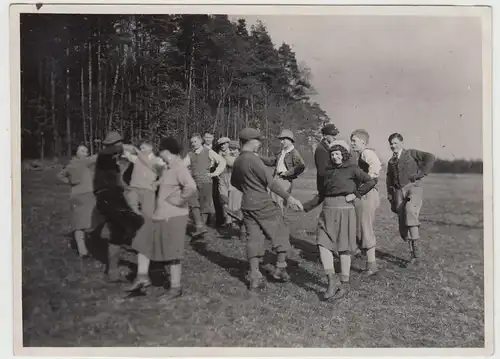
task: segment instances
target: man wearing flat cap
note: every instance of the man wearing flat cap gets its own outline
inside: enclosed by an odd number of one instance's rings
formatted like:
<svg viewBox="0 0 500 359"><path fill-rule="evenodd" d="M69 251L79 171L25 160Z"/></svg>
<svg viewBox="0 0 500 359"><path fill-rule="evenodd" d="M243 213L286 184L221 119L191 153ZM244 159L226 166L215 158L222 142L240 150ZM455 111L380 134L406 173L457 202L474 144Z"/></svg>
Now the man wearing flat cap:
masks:
<svg viewBox="0 0 500 359"><path fill-rule="evenodd" d="M261 157L264 164L270 167L275 167L273 177L288 193L292 193L292 185L294 180L305 171L305 163L302 157L298 151L294 146L294 136L292 131L284 129L277 138L280 139L282 148L281 152L271 157ZM279 206L284 215L284 208L283 199L274 193L271 193L273 199Z"/></svg>
<svg viewBox="0 0 500 359"><path fill-rule="evenodd" d="M104 149L98 154L95 167L94 184L94 194L96 198L96 207L99 213L103 217L106 226L110 233L108 253L108 266L107 271L109 280L113 282L121 280L118 265L121 246L130 244L138 229L143 225L144 221L142 216L134 212L127 202L124 192L126 185L123 180L123 172L120 167L119 163L120 159L123 154L123 139L119 133L113 131L108 134L103 142Z"/></svg>
<svg viewBox="0 0 500 359"><path fill-rule="evenodd" d="M329 149L331 145L335 140L339 132L334 124L329 123L324 126L321 131L323 137L322 139L316 148L314 155L315 164L317 171L317 189L319 193L323 187L324 175L326 168L333 165L330 155Z"/></svg>
<svg viewBox="0 0 500 359"><path fill-rule="evenodd" d="M289 281L290 277L286 270L287 265L286 261L288 252L291 248L289 237L289 232L280 209L268 192L268 188L281 197L292 207L302 210L302 204L294 198L274 179L260 158L256 155L261 145L261 132L252 128L244 128L239 134L242 150L240 154L234 163L231 179L231 184L243 193L241 209L243 213L243 222L245 226L247 235L247 255L250 266L250 271L248 276L250 290L262 288L265 284L263 276L259 268L265 253L265 242L266 238L271 241L273 249L277 254L276 270L273 274L274 279L285 282Z"/></svg>

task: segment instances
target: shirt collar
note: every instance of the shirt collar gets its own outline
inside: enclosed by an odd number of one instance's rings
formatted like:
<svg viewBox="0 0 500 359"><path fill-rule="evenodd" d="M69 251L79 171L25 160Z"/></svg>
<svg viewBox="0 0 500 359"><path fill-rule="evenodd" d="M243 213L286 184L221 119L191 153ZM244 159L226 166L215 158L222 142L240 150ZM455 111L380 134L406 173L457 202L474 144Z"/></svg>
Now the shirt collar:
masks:
<svg viewBox="0 0 500 359"><path fill-rule="evenodd" d="M292 145L287 149L285 150L284 148L281 152L283 153L281 154L286 154L292 152L294 149L294 145Z"/></svg>

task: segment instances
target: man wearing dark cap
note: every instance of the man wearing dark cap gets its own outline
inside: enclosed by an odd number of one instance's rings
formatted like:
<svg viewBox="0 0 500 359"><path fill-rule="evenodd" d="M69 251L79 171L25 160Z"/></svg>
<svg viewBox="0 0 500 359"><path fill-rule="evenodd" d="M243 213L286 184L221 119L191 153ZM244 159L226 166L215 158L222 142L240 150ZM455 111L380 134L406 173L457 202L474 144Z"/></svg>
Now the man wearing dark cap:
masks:
<svg viewBox="0 0 500 359"><path fill-rule="evenodd" d="M325 125L321 130L323 137L322 139L316 148L314 155L315 164L317 171L317 185L318 193L323 187L323 183L324 173L327 167L333 165L330 155L329 149L331 144L336 138L339 132L334 124L328 123L330 124Z"/></svg>
<svg viewBox="0 0 500 359"><path fill-rule="evenodd" d="M273 275L275 279L285 282L290 279L286 269L287 265L286 260L288 251L292 248L289 241L289 231L284 222L283 216L279 207L272 199L267 189L277 194L285 200L288 204L297 209L302 209L302 204L281 187L278 182L274 180L261 159L257 156L257 152L261 146L261 135L258 130L251 128L244 128L239 135L242 146L241 153L234 163L231 179L231 184L243 193L241 209L243 213L243 220L247 233L247 255L250 266L249 281L250 290L262 288L265 283L259 267L265 253L265 238L272 242L272 246L277 255L276 270Z"/></svg>
<svg viewBox="0 0 500 359"><path fill-rule="evenodd" d="M123 174L119 164L119 160L123 154L123 139L119 133L113 131L108 134L103 142L104 149L98 154L95 167L94 186L94 194L96 198L96 207L99 213L104 219L106 226L110 233L108 253L108 266L107 271L109 280L113 282L120 280L120 275L118 266L120 250L122 245L130 243L136 232L140 228L144 222L143 218L132 210L127 201L124 194L125 184L122 177Z"/></svg>

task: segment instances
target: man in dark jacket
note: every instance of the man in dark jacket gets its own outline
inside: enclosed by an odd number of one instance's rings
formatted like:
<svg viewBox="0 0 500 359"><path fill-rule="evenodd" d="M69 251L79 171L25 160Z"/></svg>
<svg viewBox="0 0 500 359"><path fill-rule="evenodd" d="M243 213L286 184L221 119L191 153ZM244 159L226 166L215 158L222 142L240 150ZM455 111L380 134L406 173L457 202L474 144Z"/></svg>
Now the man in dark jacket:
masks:
<svg viewBox="0 0 500 359"><path fill-rule="evenodd" d="M305 171L305 163L302 157L298 151L294 146L294 141L295 143L293 132L285 129L281 133L278 137L281 142L282 148L281 152L271 157L260 157L266 166L275 167L273 176L288 193L292 193L293 183L294 180ZM284 207L283 198L274 193L271 193L272 198L278 205L284 214Z"/></svg>
<svg viewBox="0 0 500 359"><path fill-rule="evenodd" d="M323 136L322 140L320 142L316 148L314 155L315 164L317 171L317 187L318 193L323 187L324 173L327 167L333 165L330 155L329 149L332 142L336 140L336 136L340 133L334 124L327 124L322 128L321 132Z"/></svg>
<svg viewBox="0 0 500 359"><path fill-rule="evenodd" d="M115 131L109 133L103 143L104 149L98 154L95 167L94 184L94 192L96 199L96 207L100 215L101 215L110 234L108 252L108 260L107 271L109 280L115 282L120 280L120 275L118 266L120 250L122 245L129 245L136 232L144 224L144 219L132 210L125 198L124 191L126 185L123 180L123 172L120 167L119 163L120 159L123 154L123 138Z"/></svg>
<svg viewBox="0 0 500 359"><path fill-rule="evenodd" d="M392 211L398 215L399 231L402 239L409 243L411 256L410 263L416 263L421 254L417 245L420 238L419 228L420 226L419 216L423 200L423 179L429 174L436 159L434 155L430 153L413 149L405 149L403 143L403 136L398 133L392 133L388 139L393 156L388 162L386 183L387 189L388 199L391 204Z"/></svg>

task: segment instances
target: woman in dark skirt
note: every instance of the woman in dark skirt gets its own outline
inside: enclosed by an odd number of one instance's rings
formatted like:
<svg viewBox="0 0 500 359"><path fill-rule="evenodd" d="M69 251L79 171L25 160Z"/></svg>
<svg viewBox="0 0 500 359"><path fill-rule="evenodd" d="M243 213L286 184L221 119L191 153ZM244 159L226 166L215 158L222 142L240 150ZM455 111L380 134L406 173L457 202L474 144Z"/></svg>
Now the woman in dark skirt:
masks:
<svg viewBox="0 0 500 359"><path fill-rule="evenodd" d="M152 261L165 262L170 271L170 286L165 286L169 290L161 294L164 299L172 299L181 295L181 261L184 256L185 237L189 214L188 199L196 193L196 185L189 171L180 155L182 146L173 138L164 138L159 145L160 156L167 165L159 181L159 189L155 212L151 221L146 218L146 223L140 230L133 242L132 247ZM146 287L151 284L147 273L139 272L131 291Z"/></svg>
<svg viewBox="0 0 500 359"><path fill-rule="evenodd" d="M357 249L356 238L356 216L354 202L370 191L377 182L364 172L356 165L347 163L350 157L348 144L342 145L338 144L331 147L330 150L333 166L326 168L324 180L317 196L303 205L305 212L310 211L323 202L323 207L319 218L317 234L317 242L323 267L328 280L328 288L323 299L338 299L345 294L349 283L351 260L351 254ZM334 260L332 251L340 253L341 268L340 279L341 285L339 285L335 277Z"/></svg>

